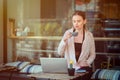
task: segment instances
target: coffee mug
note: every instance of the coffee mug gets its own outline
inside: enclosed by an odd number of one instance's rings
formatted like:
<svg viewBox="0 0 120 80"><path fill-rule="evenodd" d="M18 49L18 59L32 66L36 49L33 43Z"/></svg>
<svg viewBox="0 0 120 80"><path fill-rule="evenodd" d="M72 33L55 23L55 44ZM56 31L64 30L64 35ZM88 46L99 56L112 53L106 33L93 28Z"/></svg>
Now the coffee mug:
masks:
<svg viewBox="0 0 120 80"><path fill-rule="evenodd" d="M78 35L78 32L72 32L73 33L71 33L73 37L74 35L74 37Z"/></svg>

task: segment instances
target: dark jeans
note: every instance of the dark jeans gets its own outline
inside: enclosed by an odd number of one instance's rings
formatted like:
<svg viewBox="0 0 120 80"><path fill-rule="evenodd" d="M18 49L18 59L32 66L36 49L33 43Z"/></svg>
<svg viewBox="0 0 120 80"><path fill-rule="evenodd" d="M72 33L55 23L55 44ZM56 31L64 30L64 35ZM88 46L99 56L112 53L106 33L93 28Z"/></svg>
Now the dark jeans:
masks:
<svg viewBox="0 0 120 80"><path fill-rule="evenodd" d="M87 70L88 73L81 77L78 77L72 80L90 80L93 72L92 73L92 68L90 67L81 67L83 68L79 68L82 69Z"/></svg>

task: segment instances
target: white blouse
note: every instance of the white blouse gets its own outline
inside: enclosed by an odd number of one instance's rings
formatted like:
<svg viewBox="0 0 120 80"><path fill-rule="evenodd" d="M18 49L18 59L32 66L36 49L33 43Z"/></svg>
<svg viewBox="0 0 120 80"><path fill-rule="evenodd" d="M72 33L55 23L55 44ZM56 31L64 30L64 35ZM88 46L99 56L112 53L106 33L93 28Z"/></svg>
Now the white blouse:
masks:
<svg viewBox="0 0 120 80"><path fill-rule="evenodd" d="M96 56L95 49L95 45L93 36L91 32L87 31L85 31L85 36L82 47L80 56L79 57L78 62L83 61L87 61L87 62L89 65L90 67L91 65L94 60ZM61 41L60 42L59 46L58 47L58 54L61 55L65 55L63 56L67 59L68 65L69 68L69 63L71 59L73 62L73 67L77 69L77 68L81 68L80 67L76 67L75 65L77 62L76 61L75 54L74 37L69 38L66 43L65 41L64 43L63 39L65 36L67 32L71 32L74 30L70 29L66 31Z"/></svg>

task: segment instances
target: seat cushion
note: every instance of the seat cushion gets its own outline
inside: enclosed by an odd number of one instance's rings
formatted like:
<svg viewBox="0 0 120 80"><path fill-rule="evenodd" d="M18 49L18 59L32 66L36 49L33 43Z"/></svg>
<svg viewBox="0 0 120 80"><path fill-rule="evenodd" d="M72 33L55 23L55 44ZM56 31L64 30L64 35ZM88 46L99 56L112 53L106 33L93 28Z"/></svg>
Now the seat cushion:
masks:
<svg viewBox="0 0 120 80"><path fill-rule="evenodd" d="M32 65L34 64L30 64L26 66L19 72L24 73L37 73L42 72L42 68L41 65L34 65L36 64Z"/></svg>
<svg viewBox="0 0 120 80"><path fill-rule="evenodd" d="M105 79L110 80L120 80L120 71L119 70L115 70L101 69L97 69L93 74L91 78L92 79L104 79L107 80Z"/></svg>
<svg viewBox="0 0 120 80"><path fill-rule="evenodd" d="M25 62L19 61L15 61L17 62L11 62L4 64L7 66L12 66L17 67L20 71L22 69L29 64L31 63L29 62L27 62L23 61Z"/></svg>

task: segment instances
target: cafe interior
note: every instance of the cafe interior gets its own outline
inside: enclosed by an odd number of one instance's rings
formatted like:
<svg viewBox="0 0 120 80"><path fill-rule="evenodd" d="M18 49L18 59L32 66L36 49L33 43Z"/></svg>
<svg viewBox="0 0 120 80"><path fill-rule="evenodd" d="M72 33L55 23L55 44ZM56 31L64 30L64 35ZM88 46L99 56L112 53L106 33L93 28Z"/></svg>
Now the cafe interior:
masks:
<svg viewBox="0 0 120 80"><path fill-rule="evenodd" d="M86 26L89 31L93 33L94 38L95 42L95 46L96 56L95 60L92 65L93 72L94 76L92 76L91 80L95 80L95 73L99 70L108 70L109 73L111 73L110 70L115 70L119 72L118 77L119 79L109 79L112 80L120 80L120 49L120 0L0 0L0 68L0 79L3 80L33 80L28 77L25 76L23 77L20 72L18 76L18 73L13 75L14 78L9 78L8 79L9 75L2 76L5 74L1 73L1 72L5 72L9 73L8 69L4 71L3 70L2 66L4 66L7 64L11 65L15 65L18 61L25 62L30 62L26 64L28 65L33 64L36 65L40 64L40 62L39 57L56 58L60 58L60 57L57 53L58 46L60 41L61 40L64 33L67 29L71 28L72 25L71 18L72 13L77 10L82 11L84 11L86 14L87 23ZM44 80L42 79L37 79L40 80ZM21 76L22 78L20 79ZM102 77L97 77L100 78Z"/></svg>

